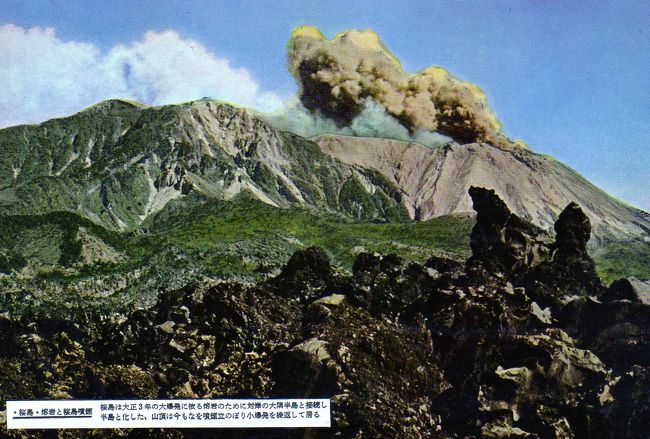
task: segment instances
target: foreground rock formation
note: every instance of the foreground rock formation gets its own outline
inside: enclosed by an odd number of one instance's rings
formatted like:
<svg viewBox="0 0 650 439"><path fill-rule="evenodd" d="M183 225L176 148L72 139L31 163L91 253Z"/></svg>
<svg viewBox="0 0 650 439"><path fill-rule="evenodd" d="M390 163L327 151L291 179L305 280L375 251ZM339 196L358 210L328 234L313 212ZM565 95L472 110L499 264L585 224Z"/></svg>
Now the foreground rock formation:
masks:
<svg viewBox="0 0 650 439"><path fill-rule="evenodd" d="M326 254L316 247L296 252L278 277L252 286L235 283L200 284L161 293L155 306L122 316L84 315L73 321L35 315L0 315L0 402L17 398L294 397L332 397L333 428L320 430L246 431L60 431L60 437L259 437L514 438L646 438L650 429L650 314L645 287L633 279L616 282L606 289L597 277L585 248L590 236L590 222L578 205L570 204L555 223L555 239L513 214L495 192L475 187L469 189L478 218L471 237L473 256L465 262L433 257L423 265L407 263L394 256L363 253L356 258L351 276L333 269ZM0 431L6 437L30 437L34 432Z"/></svg>

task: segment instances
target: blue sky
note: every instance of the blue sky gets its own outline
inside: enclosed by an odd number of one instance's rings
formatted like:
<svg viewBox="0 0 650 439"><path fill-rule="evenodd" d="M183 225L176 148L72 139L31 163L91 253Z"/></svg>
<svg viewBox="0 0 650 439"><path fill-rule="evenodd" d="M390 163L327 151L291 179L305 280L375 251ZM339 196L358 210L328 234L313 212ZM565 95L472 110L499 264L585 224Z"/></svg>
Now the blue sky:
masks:
<svg viewBox="0 0 650 439"><path fill-rule="evenodd" d="M534 151L551 154L615 196L650 211L650 1L404 1L382 2L356 1L243 1L237 2L195 1L0 1L0 24L14 24L0 33L0 50L12 52L9 57L0 55L0 82L10 85L0 97L0 121L16 123L37 122L34 118L66 114L87 103L84 99L103 98L112 93L130 93L154 103L195 98L200 93L266 109L295 94L296 86L286 69L285 46L292 28L303 23L319 27L329 38L342 29L373 28L410 73L431 65L443 66L459 78L478 84L485 92L508 137L524 139ZM111 70L128 58L136 68L127 84ZM183 88L173 84L190 72L205 71L205 75ZM162 79L146 73L160 67ZM174 66L164 65L168 52ZM101 71L90 66L101 63Z"/></svg>

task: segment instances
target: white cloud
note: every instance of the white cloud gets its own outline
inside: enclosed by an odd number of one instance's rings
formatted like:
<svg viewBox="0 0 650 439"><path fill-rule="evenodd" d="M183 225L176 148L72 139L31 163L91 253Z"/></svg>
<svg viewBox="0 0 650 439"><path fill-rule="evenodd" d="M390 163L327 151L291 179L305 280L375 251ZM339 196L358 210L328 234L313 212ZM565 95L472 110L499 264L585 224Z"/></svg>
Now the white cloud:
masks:
<svg viewBox="0 0 650 439"><path fill-rule="evenodd" d="M183 38L175 31L147 32L140 40L127 45L119 45L104 53L92 44L74 41L63 41L57 37L54 29L38 27L27 29L12 24L0 25L0 127L23 123L35 123L54 117L67 115L102 100L113 98L126 98L150 105L159 105L198 99L207 96L262 110L268 110L281 106L281 100L274 94L260 91L258 84L246 69L232 67L227 59L218 57L198 42Z"/></svg>

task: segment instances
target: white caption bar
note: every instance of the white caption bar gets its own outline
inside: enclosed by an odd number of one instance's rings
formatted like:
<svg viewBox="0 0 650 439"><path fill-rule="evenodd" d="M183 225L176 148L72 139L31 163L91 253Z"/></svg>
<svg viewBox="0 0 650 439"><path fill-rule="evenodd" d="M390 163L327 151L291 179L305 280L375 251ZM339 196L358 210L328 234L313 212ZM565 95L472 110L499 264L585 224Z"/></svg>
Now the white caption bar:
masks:
<svg viewBox="0 0 650 439"><path fill-rule="evenodd" d="M330 399L175 399L173 400L50 400L28 401L7 401L7 429L55 429L68 428L91 429L114 428L267 428L290 427L331 427Z"/></svg>

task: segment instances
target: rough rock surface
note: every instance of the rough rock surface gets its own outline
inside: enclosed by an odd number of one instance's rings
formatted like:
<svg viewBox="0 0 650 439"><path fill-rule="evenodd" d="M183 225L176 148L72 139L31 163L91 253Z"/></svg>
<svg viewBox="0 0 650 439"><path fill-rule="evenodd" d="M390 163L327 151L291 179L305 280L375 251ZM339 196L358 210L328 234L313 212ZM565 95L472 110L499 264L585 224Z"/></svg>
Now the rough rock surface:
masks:
<svg viewBox="0 0 650 439"><path fill-rule="evenodd" d="M482 260L489 267L496 271L512 272L526 268L532 268L550 259L552 250L550 243L543 232L512 213L506 205L496 194L494 190L487 190L472 186L469 190L474 209L477 213L476 224L470 236L470 244L474 259Z"/></svg>
<svg viewBox="0 0 650 439"><path fill-rule="evenodd" d="M650 305L650 282L643 282L633 277L630 277L625 279L620 279L612 283L606 292L603 294L602 299L606 301L624 300L628 300L632 302Z"/></svg>
<svg viewBox="0 0 650 439"><path fill-rule="evenodd" d="M470 191L479 215L472 237L473 256L465 263L435 257L423 265L407 263L392 255L359 254L351 276L333 270L323 251L313 247L295 254L278 277L255 285L233 283L197 284L161 293L155 306L125 315L86 314L70 321L44 315L0 315L0 405L12 398L73 398L171 397L186 398L316 396L332 398L332 429L231 431L210 430L60 431L58 437L210 437L480 438L647 438L650 428L650 305L629 296L629 281L617 283L605 290L589 268L593 266L585 250L589 221L577 205L569 205L557 221L555 241L510 212L506 205L490 190L475 188ZM3 437L32 437L40 433L2 429ZM540 258L530 258L533 243L538 246Z"/></svg>

